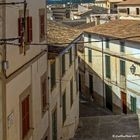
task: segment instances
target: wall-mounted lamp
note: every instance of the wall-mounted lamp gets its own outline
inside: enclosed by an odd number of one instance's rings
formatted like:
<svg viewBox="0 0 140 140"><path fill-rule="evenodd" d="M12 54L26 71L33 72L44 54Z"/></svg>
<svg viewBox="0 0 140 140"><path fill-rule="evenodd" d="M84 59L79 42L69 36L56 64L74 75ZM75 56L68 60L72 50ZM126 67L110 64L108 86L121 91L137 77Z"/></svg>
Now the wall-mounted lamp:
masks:
<svg viewBox="0 0 140 140"><path fill-rule="evenodd" d="M135 75L136 69L136 67L133 63L130 68L130 72Z"/></svg>

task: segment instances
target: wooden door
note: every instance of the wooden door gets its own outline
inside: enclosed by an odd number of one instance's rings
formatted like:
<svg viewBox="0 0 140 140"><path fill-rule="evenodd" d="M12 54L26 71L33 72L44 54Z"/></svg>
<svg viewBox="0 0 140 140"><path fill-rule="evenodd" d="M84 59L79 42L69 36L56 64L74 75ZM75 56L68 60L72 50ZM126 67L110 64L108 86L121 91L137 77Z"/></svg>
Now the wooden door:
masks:
<svg viewBox="0 0 140 140"><path fill-rule="evenodd" d="M126 93L122 92L121 92L121 96L122 108L123 113L127 114L127 102Z"/></svg>
<svg viewBox="0 0 140 140"><path fill-rule="evenodd" d="M93 93L93 76L89 74L89 92L91 96Z"/></svg>
<svg viewBox="0 0 140 140"><path fill-rule="evenodd" d="M106 84L105 83L105 87L106 99L106 107L110 110L112 111L113 110L112 99L112 88Z"/></svg>
<svg viewBox="0 0 140 140"><path fill-rule="evenodd" d="M81 94L81 75L79 73L79 91Z"/></svg>

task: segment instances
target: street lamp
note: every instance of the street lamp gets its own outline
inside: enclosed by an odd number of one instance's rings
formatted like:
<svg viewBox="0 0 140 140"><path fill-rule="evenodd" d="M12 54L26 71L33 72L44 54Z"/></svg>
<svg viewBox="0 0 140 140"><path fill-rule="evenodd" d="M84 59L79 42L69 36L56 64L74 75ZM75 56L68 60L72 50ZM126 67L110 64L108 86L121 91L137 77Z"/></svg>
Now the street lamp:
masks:
<svg viewBox="0 0 140 140"><path fill-rule="evenodd" d="M134 75L135 75L136 69L136 67L133 63L130 68L131 73Z"/></svg>

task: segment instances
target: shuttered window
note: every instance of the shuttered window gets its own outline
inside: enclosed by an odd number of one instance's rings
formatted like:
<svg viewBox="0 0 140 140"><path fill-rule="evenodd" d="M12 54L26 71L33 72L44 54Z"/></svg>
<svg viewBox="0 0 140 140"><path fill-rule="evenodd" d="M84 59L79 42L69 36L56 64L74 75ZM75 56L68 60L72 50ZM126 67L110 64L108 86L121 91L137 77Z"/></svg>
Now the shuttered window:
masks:
<svg viewBox="0 0 140 140"><path fill-rule="evenodd" d="M70 81L70 104L72 107L73 101L73 77Z"/></svg>
<svg viewBox="0 0 140 140"><path fill-rule="evenodd" d="M69 63L71 67L72 64L72 48L70 48L69 53Z"/></svg>
<svg viewBox="0 0 140 140"><path fill-rule="evenodd" d="M78 48L77 50L78 45L76 43L75 45L75 58L77 58L77 52Z"/></svg>
<svg viewBox="0 0 140 140"><path fill-rule="evenodd" d="M27 43L31 43L32 41L33 36L32 33L32 17L28 16L25 20L25 22L23 17L19 17L18 20L18 34L20 38L19 40L20 46L23 46L23 36L25 38L25 42ZM25 35L24 32L24 21L25 23Z"/></svg>
<svg viewBox="0 0 140 140"><path fill-rule="evenodd" d="M109 49L110 47L109 43L109 39L106 39L106 48Z"/></svg>
<svg viewBox="0 0 140 140"><path fill-rule="evenodd" d="M120 44L120 52L125 52L125 42L121 41Z"/></svg>
<svg viewBox="0 0 140 140"><path fill-rule="evenodd" d="M136 15L139 15L140 13L140 9L138 8L136 8Z"/></svg>
<svg viewBox="0 0 140 140"><path fill-rule="evenodd" d="M22 102L22 138L24 139L27 134L28 134L30 127L30 115L29 100L29 94Z"/></svg>
<svg viewBox="0 0 140 140"><path fill-rule="evenodd" d="M131 96L130 100L131 98L131 111L135 113L136 113L137 108L136 105L136 98L132 96Z"/></svg>
<svg viewBox="0 0 140 140"><path fill-rule="evenodd" d="M28 15L27 20L27 42L30 43L32 42L33 35L32 32L32 17L29 17Z"/></svg>
<svg viewBox="0 0 140 140"><path fill-rule="evenodd" d="M125 75L126 72L125 67L125 61L121 60L120 61L120 75L126 76Z"/></svg>
<svg viewBox="0 0 140 140"><path fill-rule="evenodd" d="M62 116L63 124L65 122L66 118L66 91L65 91L62 97Z"/></svg>
<svg viewBox="0 0 140 140"><path fill-rule="evenodd" d="M110 56L107 56L106 54L105 59L105 63L106 75L107 78L111 78L111 71L110 60Z"/></svg>
<svg viewBox="0 0 140 140"><path fill-rule="evenodd" d="M92 50L90 49L88 49L88 62L91 63L92 63Z"/></svg>
<svg viewBox="0 0 140 140"><path fill-rule="evenodd" d="M61 65L62 69L62 77L64 75L65 71L65 54L63 54L62 57L62 65L61 63L62 67Z"/></svg>
<svg viewBox="0 0 140 140"><path fill-rule="evenodd" d="M45 39L45 10L43 9L39 9L39 17L40 31L40 41L44 41Z"/></svg>
<svg viewBox="0 0 140 140"><path fill-rule="evenodd" d="M53 89L56 83L56 76L55 67L55 63L54 61L51 65L51 71L50 69L51 75L51 91Z"/></svg>
<svg viewBox="0 0 140 140"><path fill-rule="evenodd" d="M44 115L45 110L46 112L47 100L47 91L46 82L45 73L44 75L41 82L41 89L42 103L42 112Z"/></svg>
<svg viewBox="0 0 140 140"><path fill-rule="evenodd" d="M91 34L88 34L88 42L91 43Z"/></svg>
<svg viewBox="0 0 140 140"><path fill-rule="evenodd" d="M22 46L23 40L23 20L25 20L21 17L19 18L18 19L18 36L20 37L19 40L20 48Z"/></svg>

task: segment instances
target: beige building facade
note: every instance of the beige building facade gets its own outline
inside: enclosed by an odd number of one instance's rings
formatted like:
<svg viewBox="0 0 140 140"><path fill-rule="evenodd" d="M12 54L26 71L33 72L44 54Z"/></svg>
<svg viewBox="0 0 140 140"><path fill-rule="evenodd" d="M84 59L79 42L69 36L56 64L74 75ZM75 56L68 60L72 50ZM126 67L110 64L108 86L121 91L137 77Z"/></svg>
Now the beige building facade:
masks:
<svg viewBox="0 0 140 140"><path fill-rule="evenodd" d="M128 1L124 1L118 4L118 15L120 19L126 19L135 20L139 20L140 18L140 4L139 0L135 0L131 1L132 0L126 0Z"/></svg>
<svg viewBox="0 0 140 140"><path fill-rule="evenodd" d="M1 63L0 90L0 99L1 103L0 107L2 111L2 116L0 112L0 137L3 136L0 140L46 140L48 136L49 124L49 119L47 87L47 46L38 44L46 43L46 20L45 1L34 0L36 1L27 0L27 7L25 9L26 3L15 0L15 4L6 4L2 5L2 34L1 38L6 38L7 42L2 43L0 52L1 56L0 59ZM10 3L11 1L6 0L2 2ZM24 12L26 13L24 17ZM33 45L37 43L38 45Z"/></svg>
<svg viewBox="0 0 140 140"><path fill-rule="evenodd" d="M48 45L49 55L48 66L49 72L48 76L49 82L49 93L50 119L50 136L51 140L68 140L73 137L78 126L79 120L79 101L78 80L78 64L77 47L76 43L80 40L80 34L75 30L67 26L53 22L49 22L48 25L48 30L51 31L53 28L53 32L48 32L48 37L49 47ZM57 43L54 42L57 40ZM54 36L51 38L49 37Z"/></svg>
<svg viewBox="0 0 140 140"><path fill-rule="evenodd" d="M140 91L139 86L139 76L140 71L139 64L139 38L135 38L136 35L139 34L139 28L132 25L138 25L140 21L126 20L118 20L105 24L95 27L87 29L84 35L84 42L90 42L85 44L84 45L84 52L79 52L80 62L81 62L80 73L81 89L79 89L84 96L88 95L93 100L103 106L107 108L116 114L121 114L134 113L139 114L140 110L139 102L140 98L139 91ZM128 29L132 26L131 30ZM116 27L111 29L110 27Z"/></svg>

